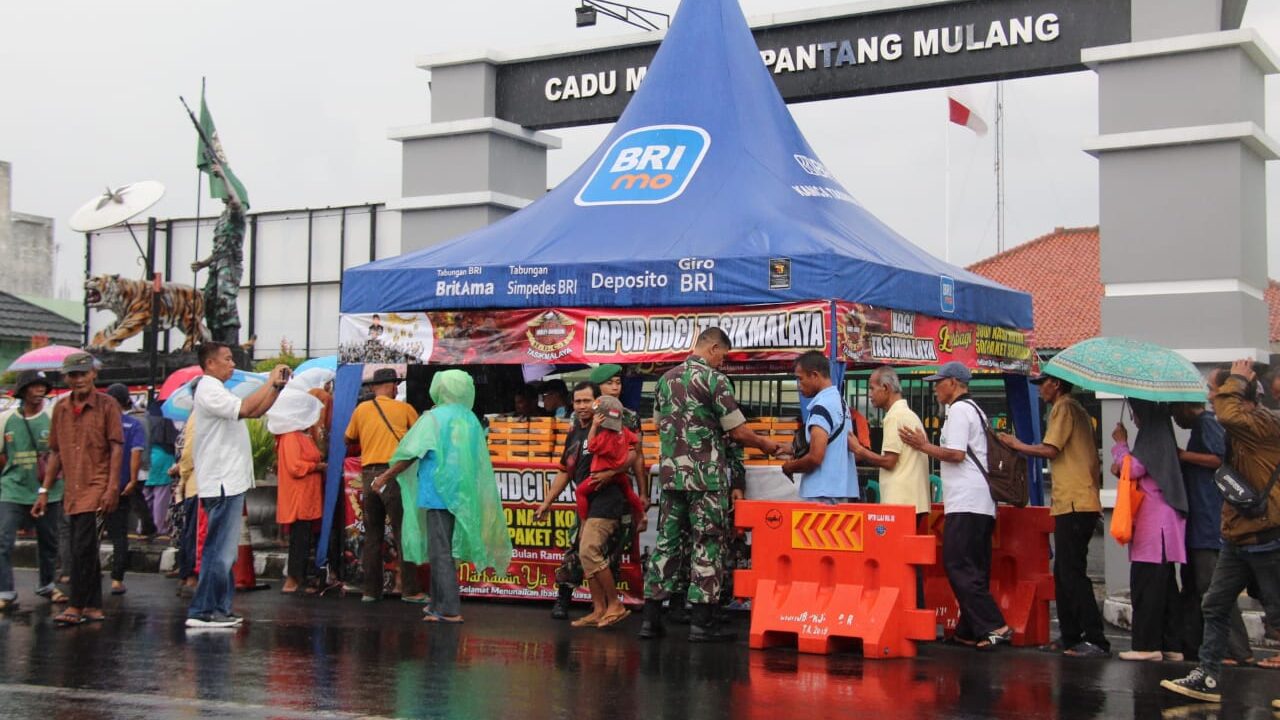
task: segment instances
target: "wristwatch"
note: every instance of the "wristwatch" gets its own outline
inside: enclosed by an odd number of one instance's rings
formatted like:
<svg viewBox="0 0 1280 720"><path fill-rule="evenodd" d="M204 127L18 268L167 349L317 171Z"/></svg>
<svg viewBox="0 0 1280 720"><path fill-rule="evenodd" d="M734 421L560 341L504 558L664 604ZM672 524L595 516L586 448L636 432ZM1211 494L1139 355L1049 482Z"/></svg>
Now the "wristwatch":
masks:
<svg viewBox="0 0 1280 720"><path fill-rule="evenodd" d="M43 495L48 493L48 489L42 486L37 489L37 493L40 495Z"/></svg>

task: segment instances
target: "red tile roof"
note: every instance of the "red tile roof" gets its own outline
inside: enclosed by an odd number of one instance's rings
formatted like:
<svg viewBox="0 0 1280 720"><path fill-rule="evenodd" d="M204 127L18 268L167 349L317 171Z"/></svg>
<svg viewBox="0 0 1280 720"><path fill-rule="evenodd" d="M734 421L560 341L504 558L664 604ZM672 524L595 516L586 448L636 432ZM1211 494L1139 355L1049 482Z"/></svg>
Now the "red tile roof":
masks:
<svg viewBox="0 0 1280 720"><path fill-rule="evenodd" d="M1073 228L1058 228L1050 233L971 265L968 269L1005 285L1031 294L1033 298L1034 334L1036 346L1043 349L1062 349L1081 340L1098 335L1101 327L1100 304L1104 291L1100 278L1100 251L1098 226ZM1269 337L1272 342L1280 341L1280 282L1270 280L1264 296L1269 307Z"/></svg>

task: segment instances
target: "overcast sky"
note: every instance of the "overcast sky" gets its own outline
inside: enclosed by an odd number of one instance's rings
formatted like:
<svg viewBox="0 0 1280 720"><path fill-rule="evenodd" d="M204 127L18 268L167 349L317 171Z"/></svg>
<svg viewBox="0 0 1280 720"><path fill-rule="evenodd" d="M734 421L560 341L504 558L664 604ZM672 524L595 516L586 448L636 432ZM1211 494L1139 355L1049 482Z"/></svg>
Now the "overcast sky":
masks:
<svg viewBox="0 0 1280 720"><path fill-rule="evenodd" d="M388 128L430 121L428 75L415 67L415 57L446 51L492 48L505 51L626 34L629 27L603 17L595 28L574 28L574 0L375 1L361 4L323 0L223 0L215 4L158 0L112 3L71 1L9 3L5 10L5 40L0 45L0 159L13 162L13 210L54 217L59 248L56 287L63 297L81 297L83 238L65 228L70 213L104 187L150 178L168 186L167 196L152 212L159 217L191 216L195 210L194 134L177 97L198 103L201 76L207 76L209 101L231 164L248 187L256 211L384 201L400 196L400 144L386 139ZM951 260L963 265L994 253L996 246L992 134L982 138L946 123L944 89L792 105L791 110L820 158L863 204L912 241L942 257L946 133L951 133ZM1097 162L1078 148L1097 131L1097 81L1093 73L1086 72L1005 83L1007 236L1010 246L1063 227L1098 223ZM553 131L565 139L564 148L550 153L548 184L555 185L581 163L604 137L608 126ZM1280 3L1253 0L1244 19L1275 48L1280 46ZM748 17L824 5L820 0L740 0ZM1280 136L1280 79L1268 79L1269 131ZM1280 275L1280 212L1270 216L1271 276ZM994 85L967 88L990 119ZM1269 207L1280 208L1280 166L1270 163ZM673 13L678 0L644 0L642 6Z"/></svg>

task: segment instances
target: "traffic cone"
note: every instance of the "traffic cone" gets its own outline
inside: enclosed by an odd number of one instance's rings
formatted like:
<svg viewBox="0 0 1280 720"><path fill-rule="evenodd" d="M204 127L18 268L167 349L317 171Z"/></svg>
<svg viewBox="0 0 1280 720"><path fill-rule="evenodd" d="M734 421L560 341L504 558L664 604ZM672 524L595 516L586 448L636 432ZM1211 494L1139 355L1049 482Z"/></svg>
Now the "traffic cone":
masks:
<svg viewBox="0 0 1280 720"><path fill-rule="evenodd" d="M251 543L251 538L247 518L247 504L243 511L242 528L237 557L232 569L235 586L236 590L245 591L259 589L254 566L254 556Z"/></svg>

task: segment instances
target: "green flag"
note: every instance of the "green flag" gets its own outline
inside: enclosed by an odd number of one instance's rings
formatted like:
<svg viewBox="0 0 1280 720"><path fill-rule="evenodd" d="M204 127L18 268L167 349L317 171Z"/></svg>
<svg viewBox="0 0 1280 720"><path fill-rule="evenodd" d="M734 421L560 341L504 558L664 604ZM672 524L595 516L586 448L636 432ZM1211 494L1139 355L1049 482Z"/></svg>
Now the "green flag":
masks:
<svg viewBox="0 0 1280 720"><path fill-rule="evenodd" d="M210 196L225 200L229 194L224 182L212 172L211 157L216 157L246 211L250 205L246 190L229 166L202 90L201 104L199 122L205 136L197 138L197 167L209 177ZM212 151L204 141L206 136L212 145Z"/></svg>

